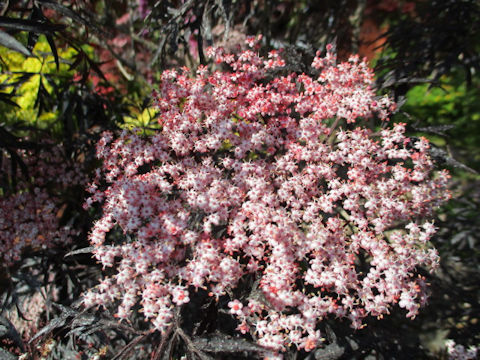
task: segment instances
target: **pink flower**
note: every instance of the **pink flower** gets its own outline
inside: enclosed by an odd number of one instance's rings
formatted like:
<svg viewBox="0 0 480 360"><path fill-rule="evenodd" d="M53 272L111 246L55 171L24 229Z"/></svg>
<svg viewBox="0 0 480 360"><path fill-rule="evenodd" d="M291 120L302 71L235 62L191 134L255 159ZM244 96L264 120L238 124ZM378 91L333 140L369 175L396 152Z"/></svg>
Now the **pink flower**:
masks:
<svg viewBox="0 0 480 360"><path fill-rule="evenodd" d="M179 287L175 287L173 291L171 292L172 294L172 301L179 306L183 304L188 303L190 300L188 293L189 292L184 289Z"/></svg>
<svg viewBox="0 0 480 360"><path fill-rule="evenodd" d="M242 309L243 309L243 305L240 301L236 300L228 302L228 305L230 309L230 313L239 316L243 314Z"/></svg>
<svg viewBox="0 0 480 360"><path fill-rule="evenodd" d="M156 329L164 331L172 320L173 309L190 301L190 292L201 288L218 299L229 294L246 274L255 277L262 300L239 296L248 306L237 299L228 302L228 311L239 320L238 331L256 333L258 343L272 350L274 357L291 345L310 351L322 344L316 327L328 315L350 319L353 328L361 328L367 316L383 317L396 305L406 309L408 317L414 317L426 299L425 281L414 276L419 266L434 269L439 260L429 242L435 231L433 224L427 221L435 208L449 197L445 189L448 176L444 171L432 176L433 165L425 138L414 143L405 134L405 124L388 125L387 119L395 104L387 97L378 98L372 90L373 72L356 56L338 65L331 46L323 58L318 53L311 65L320 72L318 78L294 74L271 78L270 67L284 65L279 53L272 52L266 61L254 50L261 39L248 39L250 49L236 54L226 54L222 49L210 49L206 52L230 71L212 71L202 66L193 77L186 71L164 70L156 99L162 128L151 138L124 132L115 138L107 132L97 145L97 155L103 162L103 168L89 189L93 194L88 203L100 202L103 206L103 217L94 225L90 237L97 258L104 267L112 267L117 273L85 299L88 305L120 302L118 316L126 317L137 301ZM128 241L107 245L104 240L115 225L123 231ZM382 131L377 134L366 126L375 118L384 122ZM367 259L366 269L358 268L359 256ZM144 164L148 170L138 171Z"/></svg>

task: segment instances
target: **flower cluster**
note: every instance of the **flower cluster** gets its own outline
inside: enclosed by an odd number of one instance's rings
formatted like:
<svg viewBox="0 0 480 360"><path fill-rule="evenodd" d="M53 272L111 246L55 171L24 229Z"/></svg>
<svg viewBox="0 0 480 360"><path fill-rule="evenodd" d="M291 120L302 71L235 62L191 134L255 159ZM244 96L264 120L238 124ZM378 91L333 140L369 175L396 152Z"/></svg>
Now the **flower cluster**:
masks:
<svg viewBox="0 0 480 360"><path fill-rule="evenodd" d="M474 346L470 346L467 350L463 345L457 344L452 340L447 340L445 344L446 346L448 355L450 360L472 360L477 359L478 347Z"/></svg>
<svg viewBox="0 0 480 360"><path fill-rule="evenodd" d="M5 175L4 179L16 178L17 182L12 192L9 185L0 188L0 247L1 251L0 260L5 267L19 260L24 248L38 249L52 246L54 244L67 244L76 233L78 232L69 225L60 225L61 214L66 204L60 197L69 187L76 185L83 187L87 183L87 179L76 166L67 162L59 146L52 146L44 144L50 150L30 151L20 152L17 156L22 159L25 165L23 173L20 166L12 166L12 162L19 159L12 159L8 153L1 154L4 160L1 167L1 172Z"/></svg>
<svg viewBox="0 0 480 360"><path fill-rule="evenodd" d="M198 288L208 289L210 295L219 298L235 287L243 276L253 276L259 290L230 301L229 310L239 321L238 331L255 333L259 344L271 350L281 352L291 345L310 351L320 344L319 322L329 316L350 319L352 326L359 328L366 316L383 317L395 303L407 310L407 317L414 317L426 299L425 279L416 275L416 267L436 268L438 254L428 243L436 229L428 219L433 209L448 197L445 187L448 177L445 171L434 174L427 140L406 138L404 124L387 125L388 115L396 107L388 97L377 98L371 88L373 73L355 56L338 65L330 46L325 57L317 54L312 65L318 76L292 74L280 76L271 69L285 65L278 52L271 52L266 60L251 49L235 54L226 54L220 49L211 49L208 54L227 70L211 70L201 66L192 77L188 69L164 71L156 99L160 114L161 130L149 137L125 131L116 138L108 131L97 145L97 154L104 166L90 187L91 196L85 204L103 203L103 216L95 224L89 236L96 258L105 266L117 270L84 296L84 305L89 306L118 302L117 317L128 318L134 305L140 302L144 315L162 332L169 326L174 308L190 301L189 295ZM373 131L367 127L376 117L382 120L383 130ZM121 229L125 235L123 240L109 236L113 229Z"/></svg>

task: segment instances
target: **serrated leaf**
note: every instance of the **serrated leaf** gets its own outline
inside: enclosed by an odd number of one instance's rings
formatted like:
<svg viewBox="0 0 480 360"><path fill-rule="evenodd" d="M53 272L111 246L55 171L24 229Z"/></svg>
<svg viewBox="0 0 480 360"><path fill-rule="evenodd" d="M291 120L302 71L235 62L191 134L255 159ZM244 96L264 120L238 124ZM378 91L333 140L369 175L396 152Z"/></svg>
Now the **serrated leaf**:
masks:
<svg viewBox="0 0 480 360"><path fill-rule="evenodd" d="M50 321L50 323L45 326L30 339L29 343L31 343L35 340L49 333L55 329L57 328L65 325L68 315L66 316L65 314L61 314L60 316Z"/></svg>
<svg viewBox="0 0 480 360"><path fill-rule="evenodd" d="M27 47L29 51L32 51L39 38L39 34L35 32L32 31L28 33Z"/></svg>
<svg viewBox="0 0 480 360"><path fill-rule="evenodd" d="M62 316L67 316L65 317L71 316L75 316L79 314L79 312L67 306L57 303L52 303L53 306L62 311Z"/></svg>
<svg viewBox="0 0 480 360"><path fill-rule="evenodd" d="M71 335L81 336L85 334L84 331L84 330L88 328L85 326L81 326L77 327L74 327L76 328L72 329L65 334L65 337L67 337Z"/></svg>
<svg viewBox="0 0 480 360"><path fill-rule="evenodd" d="M10 321L10 320L3 316L0 316L0 338L4 337L8 337L10 339L23 351L24 351L24 346L20 336L18 332L14 326Z"/></svg>
<svg viewBox="0 0 480 360"><path fill-rule="evenodd" d="M120 350L112 359L113 360L119 359L123 358L131 352L137 344L141 342L146 336L146 334L141 334L143 335L140 335L135 338L122 348Z"/></svg>
<svg viewBox="0 0 480 360"><path fill-rule="evenodd" d="M87 337L98 331L106 329L105 328L105 326L101 325L97 325L99 326L95 326L91 327L87 330L81 334L81 336L86 337Z"/></svg>
<svg viewBox="0 0 480 360"><path fill-rule="evenodd" d="M30 31L38 33L51 33L65 29L67 25L60 24L44 23L36 21L22 19L8 18L10 17L0 16L0 27L20 31Z"/></svg>
<svg viewBox="0 0 480 360"><path fill-rule="evenodd" d="M62 311L62 313L56 318L52 319L50 323L40 330L29 342L30 343L44 335L49 333L55 329L64 326L69 318L76 316L78 312L68 307L61 304L56 303L52 303L53 306Z"/></svg>
<svg viewBox="0 0 480 360"><path fill-rule="evenodd" d="M55 43L52 36L51 35L47 35L46 37L47 41L48 42L51 49L52 53L54 57L55 62L57 71L59 71L59 60L58 53L56 48Z"/></svg>
<svg viewBox="0 0 480 360"><path fill-rule="evenodd" d="M16 79L15 81L11 82L8 83L7 86L11 86L17 88L27 81L34 75L36 75L35 73L23 72L21 76Z"/></svg>
<svg viewBox="0 0 480 360"><path fill-rule="evenodd" d="M71 70L75 69L78 65L82 63L85 57L84 53L83 52L79 52L75 55L75 59L73 63L69 65L69 70Z"/></svg>
<svg viewBox="0 0 480 360"><path fill-rule="evenodd" d="M258 345L241 338L235 338L229 337L225 335L215 335L213 336L196 338L193 342L196 347L202 350L207 352L218 353L231 353L247 351L248 352L262 352L266 351L266 349Z"/></svg>
<svg viewBox="0 0 480 360"><path fill-rule="evenodd" d="M43 22L44 18L43 14L36 4L34 3L32 11L29 17L30 22L31 21L38 21ZM31 31L29 31L27 44L27 48L31 51L32 51L39 38L39 32Z"/></svg>
<svg viewBox="0 0 480 360"><path fill-rule="evenodd" d="M412 126L415 130L424 132L429 133L437 134L438 135L445 136L445 131L451 130L451 129L455 128L455 125L451 124L447 124L449 125L439 125L424 127L420 127Z"/></svg>
<svg viewBox="0 0 480 360"><path fill-rule="evenodd" d="M103 73L100 69L97 63L96 63L92 60L90 58L86 57L86 59L91 69L92 69L104 80L108 82L108 81Z"/></svg>
<svg viewBox="0 0 480 360"><path fill-rule="evenodd" d="M79 314L72 322L71 327L86 327L91 325L95 323L97 323L97 327L98 325L99 319L97 316L89 314Z"/></svg>
<svg viewBox="0 0 480 360"><path fill-rule="evenodd" d="M432 146L429 150L430 154L434 159L438 159L446 163L447 165L462 169L469 172L476 174L479 174L476 170L471 168L459 161L450 156L446 151L440 148Z"/></svg>
<svg viewBox="0 0 480 360"><path fill-rule="evenodd" d="M67 257L79 254L91 253L95 248L94 246L90 246L90 247L83 248L72 251L66 254L64 257Z"/></svg>
<svg viewBox="0 0 480 360"><path fill-rule="evenodd" d="M1 45L10 49L18 52L28 57L32 55L30 51L21 43L13 37L7 33L6 33L1 30L0 31L0 45Z"/></svg>
<svg viewBox="0 0 480 360"><path fill-rule="evenodd" d="M340 359L345 353L345 348L342 346L337 345L339 344L330 344L325 347L326 348L317 349L314 354L315 354L315 359L318 360L333 360Z"/></svg>
<svg viewBox="0 0 480 360"><path fill-rule="evenodd" d="M10 321L3 316L0 316L0 338L7 336L7 335L10 331L10 325L11 327Z"/></svg>

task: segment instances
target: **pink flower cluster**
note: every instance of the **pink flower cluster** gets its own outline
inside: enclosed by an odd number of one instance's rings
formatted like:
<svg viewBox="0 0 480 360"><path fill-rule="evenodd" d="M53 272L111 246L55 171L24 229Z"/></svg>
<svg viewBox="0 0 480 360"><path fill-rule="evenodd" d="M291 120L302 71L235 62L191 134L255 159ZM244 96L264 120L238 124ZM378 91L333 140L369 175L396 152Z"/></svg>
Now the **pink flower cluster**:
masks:
<svg viewBox="0 0 480 360"><path fill-rule="evenodd" d="M16 177L18 182L13 192L6 188L1 188L0 199L0 260L3 266L9 266L14 262L20 260L21 252L26 248L37 249L49 247L55 244L66 244L71 241L71 237L78 232L69 225L60 225L60 216L66 204L60 197L69 187L76 185L84 187L87 182L86 176L82 174L78 167L68 163L63 155L60 147L52 145L50 150L32 151L24 151L19 154L25 163L28 174L24 174L19 165L13 175L10 154L1 154L4 158L0 171L8 178Z"/></svg>
<svg viewBox="0 0 480 360"><path fill-rule="evenodd" d="M338 66L330 46L325 57L316 56L312 64L320 76L313 78L305 74L276 76L273 68L285 65L278 52L271 52L266 60L252 49L236 54L226 54L219 48L208 52L224 70L213 71L201 66L192 77L188 69L164 71L157 99L162 129L152 137L124 131L117 139L106 132L96 148L104 167L90 188L92 195L86 203L103 202L103 216L95 224L90 235L96 258L106 267L115 267L115 273L85 295L84 304L90 306L119 302L117 317L126 319L139 301L145 315L162 332L169 326L174 308L188 302L190 294L198 288L206 288L214 298L224 295L245 276L255 276L262 296L245 295L228 303L229 310L239 321L238 331L252 333L261 345L273 351L284 351L290 344L310 352L321 343L319 324L326 317L348 318L356 329L365 317L387 315L394 304L406 309L408 317L414 317L426 298L425 280L415 274L417 266L435 269L439 255L428 243L436 229L428 219L433 209L448 198L446 172L434 173L427 140L406 138L404 124L387 125L388 116L395 106L387 97L377 98L371 88L373 74L357 56ZM377 117L383 120L383 130L375 132L365 125ZM113 238L109 234L114 228L123 230L124 239Z"/></svg>

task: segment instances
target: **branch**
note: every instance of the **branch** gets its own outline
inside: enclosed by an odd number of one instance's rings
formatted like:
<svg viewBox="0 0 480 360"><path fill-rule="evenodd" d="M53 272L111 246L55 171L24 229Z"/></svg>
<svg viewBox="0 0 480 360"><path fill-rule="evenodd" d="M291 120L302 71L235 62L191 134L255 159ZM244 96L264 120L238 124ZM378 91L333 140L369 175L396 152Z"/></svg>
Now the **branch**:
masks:
<svg viewBox="0 0 480 360"><path fill-rule="evenodd" d="M176 332L184 341L190 351L194 353L202 360L214 360L213 358L209 356L199 349L197 348L195 344L187 334L180 328L182 327L177 327Z"/></svg>

